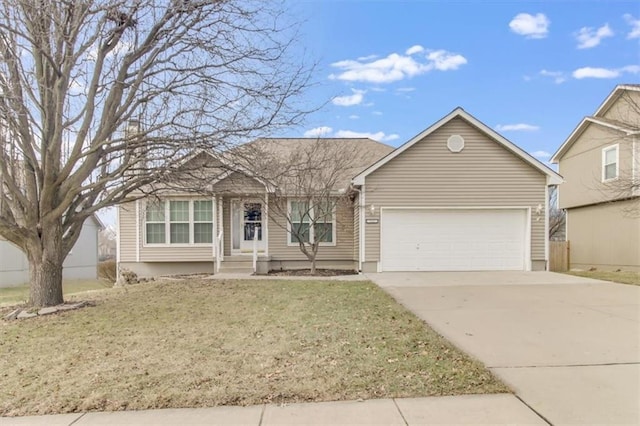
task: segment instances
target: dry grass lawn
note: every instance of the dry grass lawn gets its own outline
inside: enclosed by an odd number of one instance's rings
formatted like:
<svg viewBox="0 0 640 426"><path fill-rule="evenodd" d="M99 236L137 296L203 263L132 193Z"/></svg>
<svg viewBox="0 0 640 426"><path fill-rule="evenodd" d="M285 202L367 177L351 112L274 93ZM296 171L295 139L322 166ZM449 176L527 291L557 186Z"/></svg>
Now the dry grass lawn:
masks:
<svg viewBox="0 0 640 426"><path fill-rule="evenodd" d="M626 284L640 285L640 272L626 271L597 271L571 271L566 273L570 274L590 278Z"/></svg>
<svg viewBox="0 0 640 426"><path fill-rule="evenodd" d="M16 415L173 407L193 407L416 396L507 392L507 388L479 363L463 354L370 282L186 280L157 282L85 295L82 300L94 300L96 306L51 316L19 321L0 321L0 415Z"/></svg>
<svg viewBox="0 0 640 426"><path fill-rule="evenodd" d="M66 280L63 283L63 295L67 296L92 290L97 290L109 288L113 286L113 281L108 281L96 279L94 280ZM22 303L26 303L29 297L29 284L12 287L0 288L0 307L12 304Z"/></svg>

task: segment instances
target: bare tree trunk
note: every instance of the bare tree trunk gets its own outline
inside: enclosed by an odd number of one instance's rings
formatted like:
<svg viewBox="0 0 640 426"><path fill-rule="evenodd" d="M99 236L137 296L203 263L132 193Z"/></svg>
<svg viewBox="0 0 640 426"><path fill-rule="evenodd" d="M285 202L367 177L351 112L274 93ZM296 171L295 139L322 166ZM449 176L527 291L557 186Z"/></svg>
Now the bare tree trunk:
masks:
<svg viewBox="0 0 640 426"><path fill-rule="evenodd" d="M39 265L30 260L30 292L29 305L36 307L55 306L63 303L62 278L62 262L55 259L50 259L48 254L43 254L43 259Z"/></svg>
<svg viewBox="0 0 640 426"><path fill-rule="evenodd" d="M63 303L62 276L63 264L65 256L61 254L61 230L59 228L54 231L49 233L37 244L31 244L27 251L30 273L30 290L29 305L36 307L55 306Z"/></svg>

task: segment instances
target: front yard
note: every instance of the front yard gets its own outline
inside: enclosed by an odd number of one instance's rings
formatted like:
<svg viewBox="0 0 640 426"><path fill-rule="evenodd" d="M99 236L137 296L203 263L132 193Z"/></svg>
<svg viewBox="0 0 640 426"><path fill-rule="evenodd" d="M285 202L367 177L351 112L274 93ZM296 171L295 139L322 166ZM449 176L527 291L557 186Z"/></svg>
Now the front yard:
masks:
<svg viewBox="0 0 640 426"><path fill-rule="evenodd" d="M640 272L626 271L597 271L569 271L568 274L601 280L609 281L626 284L640 285Z"/></svg>
<svg viewBox="0 0 640 426"><path fill-rule="evenodd" d="M86 280L66 280L63 284L63 292L66 298L67 296L93 290L100 290L109 288L113 286L113 282L98 279L92 280L88 279ZM29 297L29 284L24 284L19 286L0 288L0 307L13 304L22 303L26 303Z"/></svg>
<svg viewBox="0 0 640 426"><path fill-rule="evenodd" d="M82 300L92 300L96 306L56 315L16 321L0 321L0 415L18 415L90 411L294 402L506 392L507 388L479 363L460 352L370 282L192 280L164 281L82 295Z"/></svg>

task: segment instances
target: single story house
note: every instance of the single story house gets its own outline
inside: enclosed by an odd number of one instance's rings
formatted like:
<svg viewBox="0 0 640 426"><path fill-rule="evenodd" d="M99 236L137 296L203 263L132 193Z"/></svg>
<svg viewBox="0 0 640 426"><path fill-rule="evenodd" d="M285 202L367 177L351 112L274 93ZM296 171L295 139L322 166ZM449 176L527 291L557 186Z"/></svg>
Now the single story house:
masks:
<svg viewBox="0 0 640 426"><path fill-rule="evenodd" d="M63 267L63 279L97 279L98 249L98 232L105 227L94 214L84 222L81 232L76 243L64 262ZM21 250L12 243L0 237L0 288L20 285L29 282L29 266L27 258Z"/></svg>
<svg viewBox="0 0 640 426"><path fill-rule="evenodd" d="M364 272L403 271L545 270L548 266L548 187L563 182L558 174L460 108L456 109L404 144L396 149L368 139L261 139L256 143L272 153L314 143L349 147L356 150L348 179L336 179L335 195L350 194L337 204L331 220L322 228L331 230L321 241L318 253L318 267L351 269ZM121 204L118 210L118 263L120 270L129 269L143 276L203 272L213 273L251 265L254 244L258 252L257 271L264 272L275 269L306 268L309 263L287 230L282 214L269 206L286 197L289 207L296 203L296 196L278 187L283 178L262 179L245 164L244 171L223 171L211 177L208 196L172 189L149 199L142 198Z"/></svg>

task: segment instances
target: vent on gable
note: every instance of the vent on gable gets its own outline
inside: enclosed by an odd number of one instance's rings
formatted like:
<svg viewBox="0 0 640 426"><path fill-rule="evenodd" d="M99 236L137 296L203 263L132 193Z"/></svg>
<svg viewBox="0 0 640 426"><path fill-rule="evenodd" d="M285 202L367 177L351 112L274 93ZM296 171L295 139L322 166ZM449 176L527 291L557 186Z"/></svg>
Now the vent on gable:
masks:
<svg viewBox="0 0 640 426"><path fill-rule="evenodd" d="M448 138L447 142L447 145L448 149L452 152L457 153L462 151L464 147L464 138L460 135L452 135Z"/></svg>

